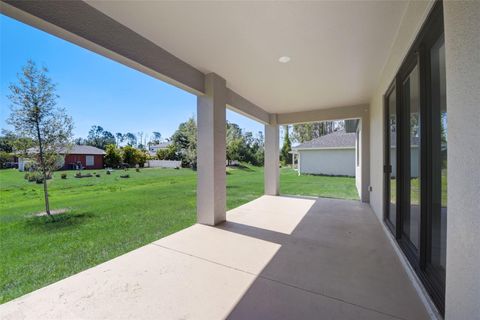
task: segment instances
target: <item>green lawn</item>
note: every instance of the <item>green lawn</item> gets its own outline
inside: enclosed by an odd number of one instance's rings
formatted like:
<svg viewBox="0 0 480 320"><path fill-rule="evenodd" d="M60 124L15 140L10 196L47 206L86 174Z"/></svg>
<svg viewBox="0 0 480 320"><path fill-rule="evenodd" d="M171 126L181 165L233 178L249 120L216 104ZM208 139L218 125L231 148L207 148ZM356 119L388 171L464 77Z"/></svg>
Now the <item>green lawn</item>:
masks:
<svg viewBox="0 0 480 320"><path fill-rule="evenodd" d="M32 214L43 210L43 200L42 186L23 179L23 173L13 170L0 170L0 245L1 252L0 275L0 304L7 301L98 264L194 224L195 220L196 173L188 169L142 169L140 173L129 169L130 179L121 179L122 171L116 171L107 176L104 170L96 170L102 177L82 178L73 178L75 172L69 170L67 180L62 180L58 171L49 183L52 209L69 208L68 213L56 216L57 221L53 223L46 217L36 217ZM281 192L285 194L297 194L354 199L358 199L354 179L312 176L298 176L292 169L281 169ZM231 209L254 199L263 194L263 168L247 167L240 169L227 169L227 207Z"/></svg>

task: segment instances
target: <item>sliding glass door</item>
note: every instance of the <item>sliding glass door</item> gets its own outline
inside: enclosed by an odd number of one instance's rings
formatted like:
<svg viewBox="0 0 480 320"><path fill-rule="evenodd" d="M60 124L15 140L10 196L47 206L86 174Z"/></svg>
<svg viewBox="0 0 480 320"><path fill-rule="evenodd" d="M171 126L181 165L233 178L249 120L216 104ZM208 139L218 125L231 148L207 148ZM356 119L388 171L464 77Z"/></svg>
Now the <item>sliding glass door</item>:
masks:
<svg viewBox="0 0 480 320"><path fill-rule="evenodd" d="M386 117L385 122L385 143L386 141L385 150L385 159L386 163L384 167L385 181L385 197L386 201L385 210L385 220L389 228L394 232L397 226L396 218L397 214L397 168L396 164L397 160L397 123L396 90L394 86L387 93L385 101L385 113Z"/></svg>
<svg viewBox="0 0 480 320"><path fill-rule="evenodd" d="M437 2L399 70L391 86L385 94L385 148L384 159L385 193L384 220L394 236L440 312L444 312L446 262L447 180L448 121L445 88L445 50L443 32L443 10L441 2Z"/></svg>

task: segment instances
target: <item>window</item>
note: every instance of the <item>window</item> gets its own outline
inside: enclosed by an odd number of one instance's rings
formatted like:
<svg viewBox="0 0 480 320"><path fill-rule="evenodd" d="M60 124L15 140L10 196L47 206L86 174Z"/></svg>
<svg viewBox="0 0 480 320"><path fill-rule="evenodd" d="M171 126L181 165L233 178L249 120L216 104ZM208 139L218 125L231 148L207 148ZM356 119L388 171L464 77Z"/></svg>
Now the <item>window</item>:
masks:
<svg viewBox="0 0 480 320"><path fill-rule="evenodd" d="M92 155L87 155L86 158L86 166L94 166L94 156Z"/></svg>

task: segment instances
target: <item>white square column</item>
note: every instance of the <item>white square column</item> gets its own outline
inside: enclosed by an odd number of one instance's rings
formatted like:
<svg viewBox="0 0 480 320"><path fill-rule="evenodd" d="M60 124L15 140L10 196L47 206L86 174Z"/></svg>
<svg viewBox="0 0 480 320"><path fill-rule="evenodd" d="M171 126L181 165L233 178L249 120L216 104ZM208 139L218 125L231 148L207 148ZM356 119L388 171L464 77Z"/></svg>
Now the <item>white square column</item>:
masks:
<svg viewBox="0 0 480 320"><path fill-rule="evenodd" d="M264 193L267 195L279 195L279 182L280 178L279 173L279 126L276 124L269 125L265 125L265 146L264 169Z"/></svg>
<svg viewBox="0 0 480 320"><path fill-rule="evenodd" d="M197 97L197 124L198 128L197 155L197 222L209 225L215 225L226 220L226 101L227 95L226 80L215 74L211 73L206 75L205 80L205 95Z"/></svg>

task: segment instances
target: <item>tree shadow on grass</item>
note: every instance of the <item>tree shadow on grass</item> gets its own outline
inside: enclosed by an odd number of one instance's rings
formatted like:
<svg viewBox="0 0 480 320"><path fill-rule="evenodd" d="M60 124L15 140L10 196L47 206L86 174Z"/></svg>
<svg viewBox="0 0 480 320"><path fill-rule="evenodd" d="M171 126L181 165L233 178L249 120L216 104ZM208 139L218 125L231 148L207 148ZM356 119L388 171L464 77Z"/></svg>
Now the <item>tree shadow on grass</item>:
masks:
<svg viewBox="0 0 480 320"><path fill-rule="evenodd" d="M47 216L38 216L28 217L25 223L25 228L30 232L39 233L60 231L75 227L86 222L90 219L95 217L95 214L91 212L77 212L77 213L68 211L70 212L54 215L54 220Z"/></svg>

